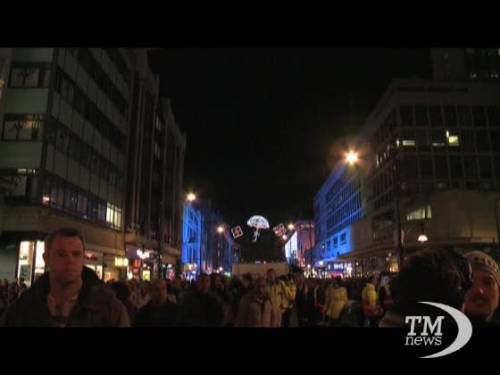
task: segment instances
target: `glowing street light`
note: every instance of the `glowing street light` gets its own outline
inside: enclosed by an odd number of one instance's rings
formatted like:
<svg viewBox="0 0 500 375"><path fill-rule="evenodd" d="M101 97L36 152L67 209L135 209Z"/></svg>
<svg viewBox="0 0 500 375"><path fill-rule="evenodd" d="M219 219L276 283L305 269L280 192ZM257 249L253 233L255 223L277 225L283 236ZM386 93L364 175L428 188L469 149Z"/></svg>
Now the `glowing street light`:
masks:
<svg viewBox="0 0 500 375"><path fill-rule="evenodd" d="M193 193L189 193L187 196L187 200L188 202L192 202L196 200L196 195Z"/></svg>
<svg viewBox="0 0 500 375"><path fill-rule="evenodd" d="M220 234L222 234L224 231L224 227L222 226L218 226L217 228L217 232Z"/></svg>
<svg viewBox="0 0 500 375"><path fill-rule="evenodd" d="M349 150L345 156L345 159L346 163L352 166L354 165L359 161L359 157L358 153L352 150Z"/></svg>
<svg viewBox="0 0 500 375"><path fill-rule="evenodd" d="M291 231L295 229L294 225L291 223L288 225L288 229Z"/></svg>
<svg viewBox="0 0 500 375"><path fill-rule="evenodd" d="M420 234L417 240L417 241L421 243L424 243L428 241L428 237L424 234Z"/></svg>

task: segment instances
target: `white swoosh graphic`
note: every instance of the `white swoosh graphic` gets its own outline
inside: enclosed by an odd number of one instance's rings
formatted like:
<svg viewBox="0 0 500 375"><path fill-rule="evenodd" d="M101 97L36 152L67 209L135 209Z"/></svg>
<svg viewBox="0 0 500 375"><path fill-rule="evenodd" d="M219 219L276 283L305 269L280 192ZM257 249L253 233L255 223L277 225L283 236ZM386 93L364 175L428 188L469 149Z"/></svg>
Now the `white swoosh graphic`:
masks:
<svg viewBox="0 0 500 375"><path fill-rule="evenodd" d="M419 302L421 303L433 306L441 309L451 315L456 322L458 326L458 333L456 338L454 342L449 346L443 350L437 353L428 356L420 357L421 358L435 358L444 356L452 353L460 349L465 346L470 339L472 335L472 325L469 319L460 311L454 308L447 305L438 303L430 302Z"/></svg>

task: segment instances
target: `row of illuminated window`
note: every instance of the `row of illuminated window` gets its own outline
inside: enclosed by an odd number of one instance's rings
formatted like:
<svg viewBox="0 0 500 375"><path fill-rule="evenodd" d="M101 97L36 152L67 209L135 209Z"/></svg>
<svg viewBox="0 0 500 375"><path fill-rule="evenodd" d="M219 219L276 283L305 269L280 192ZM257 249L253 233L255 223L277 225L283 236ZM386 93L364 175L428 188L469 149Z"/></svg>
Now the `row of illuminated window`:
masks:
<svg viewBox="0 0 500 375"><path fill-rule="evenodd" d="M47 143L54 146L58 150L71 158L82 166L86 168L92 173L100 177L113 186L123 189L123 177L120 169L106 158L101 155L68 128L55 120L50 120L46 126L46 139Z"/></svg>
<svg viewBox="0 0 500 375"><path fill-rule="evenodd" d="M328 258L332 256L339 255L341 254L337 252L335 255L335 250L340 246L347 244L347 233L343 232L328 240L322 245L319 246L317 255L319 259Z"/></svg>
<svg viewBox="0 0 500 375"><path fill-rule="evenodd" d="M331 235L360 220L364 217L364 210L358 210L358 211L352 214L346 219L343 220L327 230L327 236Z"/></svg>
<svg viewBox="0 0 500 375"><path fill-rule="evenodd" d="M478 49L468 48L465 52L465 63L470 78L475 79L490 79L488 78L497 79L500 77L500 58L498 54L499 49L493 48L476 48Z"/></svg>
<svg viewBox="0 0 500 375"><path fill-rule="evenodd" d="M12 168L8 169L0 169L0 179L8 183L11 187L6 195L8 201L27 203L37 203L37 190L40 179L38 169L19 168L19 169Z"/></svg>
<svg viewBox="0 0 500 375"><path fill-rule="evenodd" d="M339 178L335 183L328 191L326 195L326 201L330 210L340 205L360 188L360 180L357 176L353 179L346 182L345 178L350 178L344 174L344 177Z"/></svg>
<svg viewBox="0 0 500 375"><path fill-rule="evenodd" d="M432 149L446 148L451 152L457 152L461 151L470 152L500 152L500 130L485 129L467 130L448 130L434 129L430 131L423 129L402 129L401 136L402 139L396 139L395 143L397 147L408 148L416 148L421 151L428 151ZM381 150L375 156L376 167L381 166L391 155L391 151Z"/></svg>
<svg viewBox="0 0 500 375"><path fill-rule="evenodd" d="M496 105L482 106L484 105L476 105L472 106L466 105L401 105L400 110L401 126L420 126L445 127L449 128L454 127L484 127L488 126L493 127L500 127L500 106Z"/></svg>
<svg viewBox="0 0 500 375"><path fill-rule="evenodd" d="M1 138L4 141L37 141L41 140L41 131L46 117L42 115L5 115L4 122L2 129Z"/></svg>
<svg viewBox="0 0 500 375"><path fill-rule="evenodd" d="M350 217L355 213L361 209L362 205L361 194L356 194L340 208L330 214L327 220L327 227L329 231L333 228L337 227L337 226L345 224L346 220Z"/></svg>
<svg viewBox="0 0 500 375"><path fill-rule="evenodd" d="M432 182L423 182L419 183L415 182L403 183L401 190L403 196L413 196L417 194L427 194L434 191L455 190L459 189L464 190L485 191L498 190L500 187L500 181L486 180L476 180L465 181L467 180L440 180ZM390 190L388 192L380 196L373 201L373 208L377 210L388 205L392 205L394 202L394 196ZM367 213L371 210L367 208Z"/></svg>
<svg viewBox="0 0 500 375"><path fill-rule="evenodd" d="M471 155L456 155L436 154L432 155L426 154L419 154L418 156L414 155L406 155L401 162L400 173L402 180L420 178L430 179L434 178L441 179L491 179L494 175L500 179L500 156L496 156L492 157L487 154Z"/></svg>
<svg viewBox="0 0 500 375"><path fill-rule="evenodd" d="M13 63L11 67L9 85L12 88L50 88L50 78L51 68L50 64L27 64Z"/></svg>
<svg viewBox="0 0 500 375"><path fill-rule="evenodd" d="M460 136L457 134L453 134L448 131L438 130L434 130L430 132L420 129L415 130L411 129L403 129L402 134L402 139L396 139L396 147L417 147L423 150L428 150L432 147L443 147L447 146L453 149L460 147ZM377 157L377 167L380 163Z"/></svg>
<svg viewBox="0 0 500 375"><path fill-rule="evenodd" d="M122 218L123 214L122 209L88 192L83 190L56 176L46 173L43 178L42 205L56 209L79 217L85 220L103 225L119 230L122 225Z"/></svg>
<svg viewBox="0 0 500 375"><path fill-rule="evenodd" d="M126 116L128 108L127 101L108 75L94 57L88 48L77 48L76 51L72 50L78 62L85 70L89 76L93 79L96 84L106 95L122 115Z"/></svg>
<svg viewBox="0 0 500 375"><path fill-rule="evenodd" d="M406 220L409 221L422 220L431 219L432 217L432 210L430 205L428 205L424 207L420 207L414 210L413 210L406 215Z"/></svg>
<svg viewBox="0 0 500 375"><path fill-rule="evenodd" d="M58 68L56 71L55 90L78 112L88 121L112 144L123 153L126 146L125 141L125 137L122 133L97 106L75 83L65 72Z"/></svg>

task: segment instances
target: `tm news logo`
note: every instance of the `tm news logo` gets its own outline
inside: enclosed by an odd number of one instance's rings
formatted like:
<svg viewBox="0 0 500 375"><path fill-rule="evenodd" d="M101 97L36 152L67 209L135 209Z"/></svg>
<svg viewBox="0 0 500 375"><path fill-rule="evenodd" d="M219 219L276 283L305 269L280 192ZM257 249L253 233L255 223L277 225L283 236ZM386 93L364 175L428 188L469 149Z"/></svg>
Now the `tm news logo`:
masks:
<svg viewBox="0 0 500 375"><path fill-rule="evenodd" d="M410 325L410 331L406 337L405 346L441 347L442 343L442 322L446 316L437 316L433 322L430 316L406 316L405 323ZM449 314L456 321L458 328L458 333L456 338L453 343L444 349L434 354L422 357L420 358L436 358L451 354L465 346L472 336L472 325L470 321L461 311L444 304L429 302L418 302L420 303L430 305L440 309ZM416 331L417 324L423 329L418 333Z"/></svg>

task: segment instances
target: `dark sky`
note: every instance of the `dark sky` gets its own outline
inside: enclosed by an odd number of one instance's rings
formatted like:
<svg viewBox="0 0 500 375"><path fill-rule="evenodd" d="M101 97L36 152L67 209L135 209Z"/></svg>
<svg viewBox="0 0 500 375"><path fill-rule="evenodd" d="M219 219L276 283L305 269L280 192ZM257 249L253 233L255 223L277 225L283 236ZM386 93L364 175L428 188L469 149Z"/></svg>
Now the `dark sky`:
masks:
<svg viewBox="0 0 500 375"><path fill-rule="evenodd" d="M211 199L232 225L245 222L253 214L265 215L273 226L280 222L313 217L313 198L329 174L328 159L329 150L338 138L356 132L385 89L392 78L430 77L430 62L428 49L382 48L206 48L172 48L157 52L152 57L153 70L160 74L162 94L171 98L174 114L188 140L185 164L185 188L195 190L202 199Z"/></svg>

